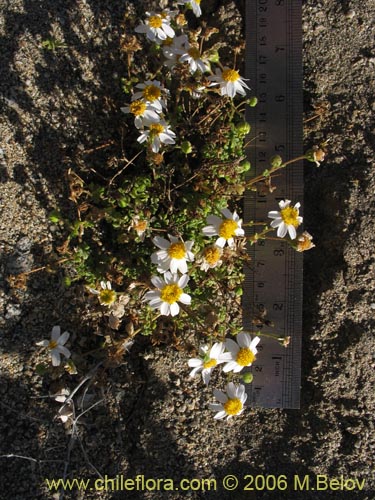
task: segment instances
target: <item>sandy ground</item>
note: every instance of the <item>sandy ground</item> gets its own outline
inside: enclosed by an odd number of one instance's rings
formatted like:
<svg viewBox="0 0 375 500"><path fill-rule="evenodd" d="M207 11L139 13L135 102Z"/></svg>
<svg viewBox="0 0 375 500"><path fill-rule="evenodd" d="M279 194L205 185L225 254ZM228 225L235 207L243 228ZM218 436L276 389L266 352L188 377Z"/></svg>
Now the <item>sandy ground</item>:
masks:
<svg viewBox="0 0 375 500"><path fill-rule="evenodd" d="M49 398L39 398L59 389L58 381L47 382L34 372L41 353L34 343L47 337L54 323L72 332L72 342L79 342L80 336L92 334L88 314L72 291L64 289L61 273L35 273L25 289L11 287L7 278L42 265L54 254L53 244L59 237L59 228L47 220L50 209L66 204L64 173L77 154L117 137L124 99L119 84L126 63L118 45L126 2L101 2L97 0L1 0L0 50L2 59L0 82L1 128L0 175L0 356L0 455L16 455L29 458L0 458L0 498L17 500L58 498L48 491L43 479L63 477L65 462L69 461L68 477L97 478L91 464L103 475L114 476L185 479L216 477L219 491L186 493L126 492L126 498L247 498L310 499L343 498L342 489L313 490L317 475L364 481L363 491L345 491L344 499L375 499L375 390L374 288L375 206L374 144L375 4L370 0L303 2L305 119L318 113L320 117L306 123L306 148L321 140L330 139L328 157L319 170L306 166L304 211L306 226L314 234L317 247L305 257L303 373L301 410L252 410L231 423L215 422L205 406L211 391L200 390L199 380L189 381L185 354L160 347L154 349L145 338L137 341L125 365L106 374L92 389L94 396L105 400L86 415L79 427L79 440L73 443L63 424L53 419L60 405ZM284 491L242 491L250 481L245 475L285 475L289 488ZM209 1L207 6L208 18L221 16L240 28L242 3ZM40 43L52 34L65 41L67 48L54 52L43 50ZM65 498L125 498L125 492L81 493L76 491ZM235 493L226 493L220 483L227 474L235 474L241 483ZM295 491L294 476L310 478L310 490ZM138 2L139 13L150 4Z"/></svg>

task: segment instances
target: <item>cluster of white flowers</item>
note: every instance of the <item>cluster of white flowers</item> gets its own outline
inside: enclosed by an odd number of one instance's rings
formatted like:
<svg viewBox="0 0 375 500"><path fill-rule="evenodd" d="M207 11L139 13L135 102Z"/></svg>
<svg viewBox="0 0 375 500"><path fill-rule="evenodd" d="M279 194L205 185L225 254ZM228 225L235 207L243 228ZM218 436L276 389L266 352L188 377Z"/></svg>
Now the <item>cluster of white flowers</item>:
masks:
<svg viewBox="0 0 375 500"><path fill-rule="evenodd" d="M147 39L161 47L165 59L163 63L171 69L178 64L187 64L191 74L212 73L207 77L210 83L207 87L219 86L221 95L233 98L238 93L245 96L245 91L248 87L237 70L228 67L216 68L215 75L212 71L209 57L202 52L202 46L195 40L189 40L189 33L184 32L184 23L178 20L181 16L178 10L163 9L160 13L152 12L145 12L145 19L135 28L135 32L146 35ZM127 106L121 108L122 112L134 115L134 125L141 132L137 140L141 144L146 143L150 146L153 153L158 153L162 145L168 145L175 144L176 134L171 128L166 118L168 92L158 80L148 80L143 83L136 85L131 101ZM183 5L191 8L194 14L198 17L202 14L200 0L179 0L176 5ZM200 97L203 90L210 90L204 85L198 85L192 92L192 97ZM177 29L181 30L181 34L175 34Z"/></svg>
<svg viewBox="0 0 375 500"><path fill-rule="evenodd" d="M257 351L256 347L261 339L257 336L252 339L250 335L245 332L241 332L236 337L236 341L228 339L224 342L214 343L210 350L206 345L200 347L199 352L199 357L190 359L188 362L189 367L193 368L189 376L192 377L201 372L203 381L208 386L212 372L217 365L225 363L223 370L225 373L229 372L238 373L246 367L250 367L256 358ZM243 384L236 388L233 384L227 387L227 394L226 398L220 391L215 390L214 394L221 404L220 407L216 404L210 404L211 409L218 412L215 416L216 419L220 419L226 416L230 418L235 415L239 415L243 410L243 405L246 399L245 390ZM237 404L228 402L234 400L238 400Z"/></svg>
<svg viewBox="0 0 375 500"><path fill-rule="evenodd" d="M159 152L161 144L174 144L176 136L164 118L164 111L168 105L166 99L169 93L158 80L148 80L143 83L137 84L135 88L137 91L133 94L131 103L127 106L120 109L125 113L130 113L134 115L135 119L134 123L137 128L141 129L141 133L137 140L139 143L148 142L151 146L152 151L155 153Z"/></svg>
<svg viewBox="0 0 375 500"><path fill-rule="evenodd" d="M147 292L144 297L144 300L149 302L150 308L159 309L161 314L174 316L178 314L180 310L179 302L188 306L191 302L191 296L183 292L189 280L187 262L194 262L194 256L192 249L194 242L190 241L185 242L173 236L169 235L169 240L157 236L153 238L153 243L160 249L151 255L152 263L157 264L157 271L163 274L164 280L157 276L153 276L150 281L157 289ZM181 277L177 272L181 272Z"/></svg>

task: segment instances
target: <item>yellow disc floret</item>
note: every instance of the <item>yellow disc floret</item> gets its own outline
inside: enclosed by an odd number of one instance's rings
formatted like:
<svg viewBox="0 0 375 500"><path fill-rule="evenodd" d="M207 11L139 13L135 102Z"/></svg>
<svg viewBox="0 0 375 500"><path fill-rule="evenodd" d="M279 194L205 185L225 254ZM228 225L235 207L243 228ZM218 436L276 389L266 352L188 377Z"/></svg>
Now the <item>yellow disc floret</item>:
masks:
<svg viewBox="0 0 375 500"><path fill-rule="evenodd" d="M149 129L150 127L150 135L152 136L156 136L163 132L164 130L164 126L158 123L151 123Z"/></svg>
<svg viewBox="0 0 375 500"><path fill-rule="evenodd" d="M99 296L99 302L104 305L108 305L106 306L113 304L116 300L116 292L112 290L108 289L104 289L100 291Z"/></svg>
<svg viewBox="0 0 375 500"><path fill-rule="evenodd" d="M146 100L151 102L160 98L161 94L160 88L152 84L147 86L146 86L143 91L143 95Z"/></svg>
<svg viewBox="0 0 375 500"><path fill-rule="evenodd" d="M171 244L167 251L168 255L172 258L178 259L182 259L184 258L186 254L186 250L184 244L181 242L177 242Z"/></svg>
<svg viewBox="0 0 375 500"><path fill-rule="evenodd" d="M58 344L57 345L57 341L53 340L52 339L49 343L48 348L52 350L52 349L56 348Z"/></svg>
<svg viewBox="0 0 375 500"><path fill-rule="evenodd" d="M224 238L227 240L235 236L235 232L238 228L238 226L237 222L231 219L226 219L220 224L219 231L219 236Z"/></svg>
<svg viewBox="0 0 375 500"><path fill-rule="evenodd" d="M161 291L160 297L162 301L168 303L168 304L172 304L178 301L183 292L181 288L176 284L166 284Z"/></svg>
<svg viewBox="0 0 375 500"><path fill-rule="evenodd" d="M150 16L148 20L148 23L151 28L161 28L162 26L162 17L158 15L153 15L155 16Z"/></svg>
<svg viewBox="0 0 375 500"><path fill-rule="evenodd" d="M241 366L249 366L255 360L255 356L253 352L248 348L241 348L238 352L236 359L237 364Z"/></svg>
<svg viewBox="0 0 375 500"><path fill-rule="evenodd" d="M199 4L200 6L201 0L195 0L195 2L198 6Z"/></svg>
<svg viewBox="0 0 375 500"><path fill-rule="evenodd" d="M199 49L195 47L193 47L188 50L189 57L190 55L194 60L199 59L201 55Z"/></svg>
<svg viewBox="0 0 375 500"><path fill-rule="evenodd" d="M240 77L238 71L231 69L225 69L222 73L222 79L228 82L236 82Z"/></svg>
<svg viewBox="0 0 375 500"><path fill-rule="evenodd" d="M210 246L212 247L207 247L204 251L204 258L207 263L211 266L215 265L219 260L221 255L220 249L219 248L215 246Z"/></svg>
<svg viewBox="0 0 375 500"><path fill-rule="evenodd" d="M280 213L281 213L281 217L285 224L295 226L293 227L298 227L300 223L298 220L298 215L299 213L297 209L292 207L287 207L283 209L282 209Z"/></svg>
<svg viewBox="0 0 375 500"><path fill-rule="evenodd" d="M133 115L138 116L139 116L143 115L146 110L147 106L146 105L143 101L139 100L136 100L130 104L130 111Z"/></svg>
<svg viewBox="0 0 375 500"><path fill-rule="evenodd" d="M228 399L228 401L223 405L225 412L229 415L236 415L242 410L243 406L243 404L240 399L236 398L232 398L234 399Z"/></svg>
<svg viewBox="0 0 375 500"><path fill-rule="evenodd" d="M217 365L217 361L214 359L209 359L209 360L203 363L204 370L205 369L209 369L215 367Z"/></svg>

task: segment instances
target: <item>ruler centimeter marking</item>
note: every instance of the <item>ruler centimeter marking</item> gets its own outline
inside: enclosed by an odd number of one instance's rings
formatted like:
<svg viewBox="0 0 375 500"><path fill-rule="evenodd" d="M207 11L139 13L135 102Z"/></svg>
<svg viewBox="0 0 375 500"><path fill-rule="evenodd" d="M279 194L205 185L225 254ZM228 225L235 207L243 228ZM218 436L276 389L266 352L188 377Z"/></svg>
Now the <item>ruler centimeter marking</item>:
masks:
<svg viewBox="0 0 375 500"><path fill-rule="evenodd" d="M251 143L247 152L252 167L249 177L260 175L269 165L270 158L278 153L285 161L302 155L302 16L300 0L246 0L246 76L253 95L258 96L258 106L247 109L246 118L252 126ZM263 336L258 347L259 354L252 368L253 382L248 387L249 405L270 408L300 408L302 317L303 268L302 255L282 241L263 240L249 247L250 269L245 269L245 278L243 300L244 327L248 330L271 332L281 337L291 336L289 347L284 347L272 339ZM244 199L244 221L272 221L266 217L269 210L278 210L278 201L288 198L292 203L303 202L303 166L301 161L283 169L271 180L276 189L273 193L246 192ZM273 325L260 327L253 324L253 317L264 314Z"/></svg>

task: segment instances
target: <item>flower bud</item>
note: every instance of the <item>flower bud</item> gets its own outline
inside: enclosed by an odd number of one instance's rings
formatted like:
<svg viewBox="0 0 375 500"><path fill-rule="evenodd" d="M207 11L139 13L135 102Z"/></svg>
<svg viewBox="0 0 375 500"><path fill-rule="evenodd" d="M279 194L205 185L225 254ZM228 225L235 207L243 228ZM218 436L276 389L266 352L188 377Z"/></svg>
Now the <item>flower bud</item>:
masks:
<svg viewBox="0 0 375 500"><path fill-rule="evenodd" d="M183 141L181 144L181 149L184 154L187 155L191 153L192 153L192 144L188 141Z"/></svg>
<svg viewBox="0 0 375 500"><path fill-rule="evenodd" d="M251 107L255 107L257 105L258 101L259 100L255 97L252 97L247 100L247 104Z"/></svg>
<svg viewBox="0 0 375 500"><path fill-rule="evenodd" d="M244 136L248 134L249 133L251 129L251 125L249 123L245 122L241 122L236 125L236 129L239 134Z"/></svg>
<svg viewBox="0 0 375 500"><path fill-rule="evenodd" d="M253 380L253 374L251 372L247 372L242 375L242 379L245 384L248 384L252 382Z"/></svg>
<svg viewBox="0 0 375 500"><path fill-rule="evenodd" d="M281 157L282 156L276 155L272 157L271 156L270 163L273 168L277 168L281 166L283 162L283 161Z"/></svg>
<svg viewBox="0 0 375 500"><path fill-rule="evenodd" d="M251 163L249 161L245 160L239 164L239 171L240 173L244 173L250 170L251 168Z"/></svg>

